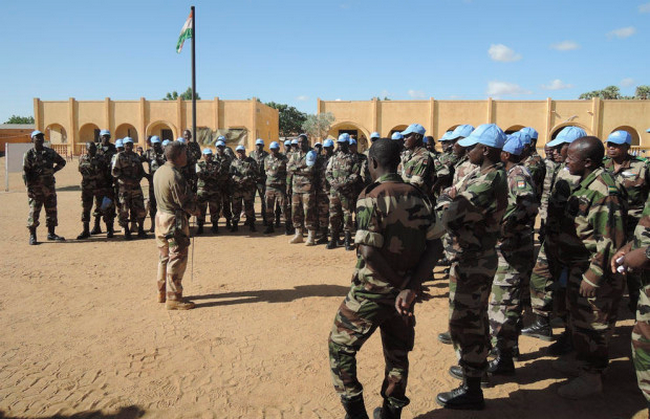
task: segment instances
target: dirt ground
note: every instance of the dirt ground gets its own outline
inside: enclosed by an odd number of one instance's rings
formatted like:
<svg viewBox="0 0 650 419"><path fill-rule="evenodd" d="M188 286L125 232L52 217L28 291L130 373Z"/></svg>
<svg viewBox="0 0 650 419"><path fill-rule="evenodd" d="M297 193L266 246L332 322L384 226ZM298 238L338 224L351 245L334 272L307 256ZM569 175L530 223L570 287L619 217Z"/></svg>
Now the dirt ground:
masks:
<svg viewBox="0 0 650 419"><path fill-rule="evenodd" d="M195 311L171 312L155 301L157 252L153 239L123 242L121 234L108 241L103 234L84 241L73 240L81 230L79 178L76 159L58 174L59 233L69 239L64 243L43 242L39 247L28 246L28 233L25 227L28 208L20 173L10 174L10 192L0 192L0 277L4 291L0 295L0 418L64 417L171 418L342 418L344 414L329 378L327 338L336 309L347 292L355 261L353 252L289 244L286 236L278 234L269 237L245 231L197 237L184 282L185 294L198 303ZM404 411L404 418L646 418L645 401L637 388L630 355L631 316L624 307L611 347L612 362L605 376L603 396L577 402L563 400L555 392L565 379L551 368L552 358L545 355L546 342L524 337L519 340L523 355L513 379L497 380L485 392L487 408L481 412L448 411L435 403L436 394L459 385L446 371L456 360L451 347L437 342L436 334L447 329L447 283L439 272L431 288L433 298L417 307L416 343L412 355L408 394L412 402ZM369 412L381 403L379 393L383 372L383 359L379 337L374 335L358 355L359 375L365 386L366 404ZM38 237L44 241L46 232L43 213ZM4 185L4 157L0 165Z"/></svg>

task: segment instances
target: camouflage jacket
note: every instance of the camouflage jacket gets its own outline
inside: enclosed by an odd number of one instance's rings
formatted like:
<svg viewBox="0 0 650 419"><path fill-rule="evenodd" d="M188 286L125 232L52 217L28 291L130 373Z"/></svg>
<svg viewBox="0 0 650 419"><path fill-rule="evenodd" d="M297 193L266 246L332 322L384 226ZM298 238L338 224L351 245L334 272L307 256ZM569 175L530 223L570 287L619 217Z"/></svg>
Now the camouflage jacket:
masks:
<svg viewBox="0 0 650 419"><path fill-rule="evenodd" d="M434 160L435 174L437 178L446 178L453 179L455 167L459 159L453 151L449 150L438 155L436 159Z"/></svg>
<svg viewBox="0 0 650 419"><path fill-rule="evenodd" d="M546 239L556 242L560 233L565 230L572 228L573 224L571 220L569 220L564 217L567 201L575 189L579 187L580 181L579 176L571 175L565 163L558 165L554 183L551 191L548 197L546 225Z"/></svg>
<svg viewBox="0 0 650 419"><path fill-rule="evenodd" d="M367 150L363 153L356 153L355 157L356 157L358 162L359 168L359 177L357 183L356 194L360 193L362 189L369 185L371 183L371 179L368 167L368 154L369 150Z"/></svg>
<svg viewBox="0 0 650 419"><path fill-rule="evenodd" d="M202 153L201 148L197 141L189 141L187 145L188 145L187 151L188 161L191 161L195 163L199 161L201 158Z"/></svg>
<svg viewBox="0 0 650 419"><path fill-rule="evenodd" d="M632 249L637 249L637 248L650 246L650 200L645 204L641 219L637 225L634 232L633 244ZM649 272L645 271L646 274ZM648 277L648 275L644 276Z"/></svg>
<svg viewBox="0 0 650 419"><path fill-rule="evenodd" d="M506 174L501 163L497 163L482 170L478 167L461 181L450 189L449 193L450 203L442 213L443 224L452 238L454 249L460 259L472 254L487 254L495 252L496 245L500 230L500 224L507 207L508 199L508 186Z"/></svg>
<svg viewBox="0 0 650 419"><path fill-rule="evenodd" d="M499 246L502 251L513 252L525 248L532 251L534 243L533 238L533 232L535 220L538 213L539 203L536 196L536 190L534 182L530 173L522 164L514 166L507 171L508 191L508 206L501 222L501 229L499 242Z"/></svg>
<svg viewBox="0 0 650 419"><path fill-rule="evenodd" d="M263 184L265 183L264 172L261 170L264 166L264 161L267 156L269 156L269 153L267 151L263 150L260 152L256 151L258 150L254 150L248 155L256 161L257 165L260 170L260 179L258 179L258 183Z"/></svg>
<svg viewBox="0 0 650 419"><path fill-rule="evenodd" d="M435 224L429 200L420 189L403 181L399 174L394 173L382 176L362 191L357 202L356 215L358 226L355 236L355 244L368 246L376 248L399 275L406 276L412 274L426 248L426 242L440 237L445 231ZM357 252L357 262L352 281L358 292L370 299L394 299L399 290L394 287L377 271L370 268L360 252Z"/></svg>
<svg viewBox="0 0 650 419"><path fill-rule="evenodd" d="M412 184L420 188L428 195L435 180L435 170L433 158L427 149L423 147L416 147L415 149L406 151L403 155L400 163L401 175L404 181Z"/></svg>
<svg viewBox="0 0 650 419"><path fill-rule="evenodd" d="M213 157L212 161L218 165L217 176L218 184L221 186L230 184L231 177L230 174L230 167L233 161L228 154L224 151L224 154L221 155L217 152Z"/></svg>
<svg viewBox="0 0 650 419"><path fill-rule="evenodd" d="M54 172L55 174L55 165L61 168L66 165L66 161L53 149L45 147L39 152L34 146L23 155L23 179L27 187L38 186L54 187L55 183Z"/></svg>
<svg viewBox="0 0 650 419"><path fill-rule="evenodd" d="M266 187L269 188L279 189L285 191L286 187L287 169L287 158L282 154L278 153L278 158L270 154L264 158L262 167L264 175L266 179Z"/></svg>
<svg viewBox="0 0 650 419"><path fill-rule="evenodd" d="M114 144L109 142L107 146L103 146L99 141L96 145L97 145L97 155L104 157L107 162L111 161L113 156L117 154L117 150Z"/></svg>
<svg viewBox="0 0 650 419"><path fill-rule="evenodd" d="M166 162L166 158L163 150L159 153L153 148L148 148L144 153L143 159L147 162L149 173L148 179L152 180L156 170L160 167Z"/></svg>
<svg viewBox="0 0 650 419"><path fill-rule="evenodd" d="M319 170L317 158L317 163L311 166L307 165L307 152L301 151L293 152L288 162L287 170L288 174L288 179L291 178L291 188L293 193L311 193L316 191Z"/></svg>
<svg viewBox="0 0 650 419"><path fill-rule="evenodd" d="M626 190L628 202L628 219L627 231L631 234L642 215L650 190L650 169L647 163L637 157L630 156L622 164L617 171L615 168L614 161L610 158L604 158L604 168L612 173L614 177Z"/></svg>
<svg viewBox="0 0 650 419"><path fill-rule="evenodd" d="M259 172L256 161L249 156L242 159L237 158L233 160L230 166L230 172L232 185L234 190L241 191L255 188L256 183L259 176Z"/></svg>
<svg viewBox="0 0 650 419"><path fill-rule="evenodd" d="M547 216L548 202L553 186L554 186L558 170L560 165L551 159L545 159L544 161L546 169L545 170L545 175L543 183L542 193L540 199L540 211L539 209L540 219L544 222L546 222Z"/></svg>
<svg viewBox="0 0 650 419"><path fill-rule="evenodd" d="M112 179L109 175L109 164L104 157L96 154L92 157L88 154L84 154L79 159L79 164L78 169L82 176L82 180L81 185L83 189L89 189L93 190L110 187L112 184Z"/></svg>
<svg viewBox="0 0 650 419"><path fill-rule="evenodd" d="M609 172L600 166L580 182L578 186L570 196L565 207L563 216L567 221L567 228L561 232L557 243L560 262L566 266L589 266L583 274L583 278L597 286L605 279L611 277L609 266L610 259L614 254L625 242L625 217L624 213L625 199L620 186Z"/></svg>
<svg viewBox="0 0 650 419"><path fill-rule="evenodd" d="M543 158L535 151L527 158L523 162L523 166L528 170L531 175L532 179L536 189L535 190L538 201L541 201L541 197L543 192L543 186L546 173L546 165Z"/></svg>
<svg viewBox="0 0 650 419"><path fill-rule="evenodd" d="M353 194L358 184L360 177L360 168L359 161L351 152L345 153L338 149L329 160L325 173L327 182L330 184L331 191L346 194Z"/></svg>
<svg viewBox="0 0 650 419"><path fill-rule="evenodd" d="M122 186L139 187L141 179L145 176L145 173L139 156L134 152L129 152L125 151L117 154L111 169L112 176L117 179L119 185Z"/></svg>
<svg viewBox="0 0 650 419"><path fill-rule="evenodd" d="M217 190L220 178L220 173L219 172L221 165L213 159L209 161L201 160L196 163L197 185L197 190L200 192L214 192Z"/></svg>
<svg viewBox="0 0 650 419"><path fill-rule="evenodd" d="M461 158L454 164L453 179L452 185L454 185L461 181L467 175L477 168L477 166L473 164L469 161L469 155L467 154Z"/></svg>

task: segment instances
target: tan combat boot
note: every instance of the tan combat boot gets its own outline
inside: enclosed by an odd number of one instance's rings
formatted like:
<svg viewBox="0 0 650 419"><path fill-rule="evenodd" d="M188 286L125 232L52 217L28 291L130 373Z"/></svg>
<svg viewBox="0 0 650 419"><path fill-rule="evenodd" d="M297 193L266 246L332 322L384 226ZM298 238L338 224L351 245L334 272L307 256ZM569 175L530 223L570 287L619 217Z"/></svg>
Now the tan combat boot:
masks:
<svg viewBox="0 0 650 419"><path fill-rule="evenodd" d="M303 241L302 229L300 228L296 228L294 237L288 242L291 244L302 243Z"/></svg>
<svg viewBox="0 0 650 419"><path fill-rule="evenodd" d="M169 310L189 310L195 308L195 304L193 302L183 299L179 300L167 300L166 303L166 309Z"/></svg>
<svg viewBox="0 0 650 419"><path fill-rule="evenodd" d="M159 291L158 294L157 299L158 303L165 303L166 301L166 291Z"/></svg>
<svg viewBox="0 0 650 419"><path fill-rule="evenodd" d="M575 400L585 398L602 393L602 379L600 373L590 373L586 372L558 389L558 395L564 398Z"/></svg>
<svg viewBox="0 0 650 419"><path fill-rule="evenodd" d="M316 232L313 230L308 230L308 237L306 242L306 246L311 246L316 245L316 237L315 239Z"/></svg>

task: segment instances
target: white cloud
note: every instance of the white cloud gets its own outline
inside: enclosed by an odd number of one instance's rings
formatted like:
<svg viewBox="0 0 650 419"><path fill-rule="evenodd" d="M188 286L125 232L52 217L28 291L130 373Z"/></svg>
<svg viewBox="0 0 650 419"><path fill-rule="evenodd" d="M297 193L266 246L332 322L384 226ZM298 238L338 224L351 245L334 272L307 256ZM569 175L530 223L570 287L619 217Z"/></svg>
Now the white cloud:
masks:
<svg viewBox="0 0 650 419"><path fill-rule="evenodd" d="M308 101L309 99L309 97L304 95L303 95L296 97L296 100L299 101Z"/></svg>
<svg viewBox="0 0 650 419"><path fill-rule="evenodd" d="M342 101L342 99L340 98L336 98L335 101Z"/></svg>
<svg viewBox="0 0 650 419"><path fill-rule="evenodd" d="M527 90L516 84L507 82L495 81L489 81L486 93L489 96L514 95L512 96L532 94L532 91Z"/></svg>
<svg viewBox="0 0 650 419"><path fill-rule="evenodd" d="M409 91L408 89L408 94L411 98L416 99L424 99L425 97L425 93L422 91L418 90L414 90L410 89Z"/></svg>
<svg viewBox="0 0 650 419"><path fill-rule="evenodd" d="M549 90L560 90L573 88L574 86L570 84L566 84L564 83L559 79L553 79L548 85L544 85L540 86L544 89Z"/></svg>
<svg viewBox="0 0 650 419"><path fill-rule="evenodd" d="M636 81L632 78L623 78L620 83L622 87L631 87L635 85Z"/></svg>
<svg viewBox="0 0 650 419"><path fill-rule="evenodd" d="M646 4L639 5L638 8L639 12L642 13L650 13L650 3L644 3Z"/></svg>
<svg viewBox="0 0 650 419"><path fill-rule="evenodd" d="M609 32L607 33L607 37L610 38L617 37L615 38L623 39L631 36L635 34L636 32L636 28L631 26L630 27L626 27L617 29Z"/></svg>
<svg viewBox="0 0 650 419"><path fill-rule="evenodd" d="M522 57L521 55L516 53L510 48L502 44L491 44L488 53L491 59L495 61L506 62L511 62L520 60Z"/></svg>
<svg viewBox="0 0 650 419"><path fill-rule="evenodd" d="M560 51L566 51L575 50L580 48L580 45L574 41L566 40L561 42L557 43L551 45L551 48Z"/></svg>

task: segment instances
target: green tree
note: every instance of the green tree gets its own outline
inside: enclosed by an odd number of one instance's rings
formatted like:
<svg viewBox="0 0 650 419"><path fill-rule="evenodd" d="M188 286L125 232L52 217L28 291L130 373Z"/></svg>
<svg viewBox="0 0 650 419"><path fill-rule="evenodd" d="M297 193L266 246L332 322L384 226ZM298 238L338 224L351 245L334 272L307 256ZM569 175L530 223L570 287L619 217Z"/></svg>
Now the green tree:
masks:
<svg viewBox="0 0 650 419"><path fill-rule="evenodd" d="M266 105L279 111L279 133L281 137L285 137L298 135L301 131L302 125L307 119L307 115L296 108L288 105L272 102L268 102Z"/></svg>
<svg viewBox="0 0 650 419"><path fill-rule="evenodd" d="M306 120L302 125L303 130L311 137L319 138L321 139L325 137L329 131L330 128L335 119L334 114L328 112L312 115L308 115Z"/></svg>
<svg viewBox="0 0 650 419"><path fill-rule="evenodd" d="M636 87L635 96L636 99L645 100L650 100L650 85L641 85Z"/></svg>
<svg viewBox="0 0 650 419"><path fill-rule="evenodd" d="M191 87L188 87L186 91L179 95L177 91L168 92L164 98L161 100L177 100L179 97L183 100L192 100L192 91ZM197 91L196 95L196 99L199 100L201 99Z"/></svg>
<svg viewBox="0 0 650 419"><path fill-rule="evenodd" d="M638 86L636 90L635 96L624 96L620 94L620 89L616 86L611 85L601 90L596 90L584 93L579 96L579 100L589 100L595 97L608 100L628 100L633 99L650 100L650 86L645 85L643 86Z"/></svg>
<svg viewBox="0 0 650 419"><path fill-rule="evenodd" d="M3 123L8 124L34 124L35 122L34 117L30 116L25 117L23 116L12 115L8 120Z"/></svg>

